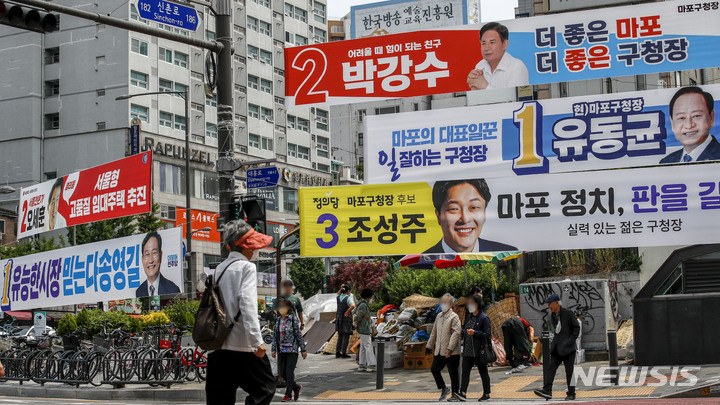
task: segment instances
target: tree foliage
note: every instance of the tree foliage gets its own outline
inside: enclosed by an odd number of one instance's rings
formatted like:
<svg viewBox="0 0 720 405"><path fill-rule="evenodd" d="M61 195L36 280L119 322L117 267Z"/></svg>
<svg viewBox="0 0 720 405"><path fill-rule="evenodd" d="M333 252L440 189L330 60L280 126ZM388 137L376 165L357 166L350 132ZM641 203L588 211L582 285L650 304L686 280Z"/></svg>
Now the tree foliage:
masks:
<svg viewBox="0 0 720 405"><path fill-rule="evenodd" d="M119 218L111 219L73 226L69 230L69 243L76 246L94 242L107 240L129 236L136 233L137 227L134 216L128 216Z"/></svg>
<svg viewBox="0 0 720 405"><path fill-rule="evenodd" d="M159 213L160 208L158 203L152 203L152 211L149 213L136 216L136 220L137 230L141 233L146 233L157 230L161 229L164 225L164 221L160 218Z"/></svg>
<svg viewBox="0 0 720 405"><path fill-rule="evenodd" d="M174 300L162 310L169 319L169 321L182 328L194 326L195 316L197 312L200 302L199 300Z"/></svg>
<svg viewBox="0 0 720 405"><path fill-rule="evenodd" d="M75 331L78 327L75 318L70 314L66 314L59 320L58 325L57 332L60 336L64 336L69 334Z"/></svg>
<svg viewBox="0 0 720 405"><path fill-rule="evenodd" d="M325 266L323 260L318 258L297 258L292 261L289 272L290 278L292 279L297 291L306 299L314 295L322 289L325 270Z"/></svg>
<svg viewBox="0 0 720 405"><path fill-rule="evenodd" d="M54 236L49 238L44 236L37 238L32 237L27 239L13 247L9 246L0 246L0 258L10 258L19 257L42 252L58 249L66 246L66 242L64 237L61 235L56 238Z"/></svg>
<svg viewBox="0 0 720 405"><path fill-rule="evenodd" d="M358 292L365 288L368 288L374 291L378 291L387 275L388 262L383 260L376 260L364 259L357 261L352 261L344 262L336 266L334 275L330 281L330 285L333 290L337 290L343 284L349 284L354 291Z"/></svg>
<svg viewBox="0 0 720 405"><path fill-rule="evenodd" d="M486 301L490 299L493 289L496 297L501 297L508 292L516 292L517 286L512 284L502 273L497 272L496 265L488 263L487 264L467 266L467 282L466 284L464 268L440 269L413 269L391 270L388 274L379 293L376 295L377 301L386 304L400 305L403 299L413 294L419 294L432 297L439 297L448 292L456 298L467 294L468 287L477 286L482 288Z"/></svg>

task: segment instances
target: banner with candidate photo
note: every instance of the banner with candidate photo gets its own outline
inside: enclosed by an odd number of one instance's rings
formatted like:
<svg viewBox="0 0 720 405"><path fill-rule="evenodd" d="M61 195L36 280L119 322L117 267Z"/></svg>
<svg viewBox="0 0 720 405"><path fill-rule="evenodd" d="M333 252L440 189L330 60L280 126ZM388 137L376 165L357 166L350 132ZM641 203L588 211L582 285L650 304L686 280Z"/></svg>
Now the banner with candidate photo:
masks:
<svg viewBox="0 0 720 405"><path fill-rule="evenodd" d="M720 48L716 46L720 33L720 10L717 1L693 2L686 1L656 2L645 4L539 16L475 25L463 25L451 28L419 31L285 48L285 94L288 107L316 104L339 104L372 100L513 87L538 84L715 67L720 56Z"/></svg>
<svg viewBox="0 0 720 405"><path fill-rule="evenodd" d="M720 123L715 122L715 110L720 107L720 84L648 91L532 101L372 116L367 116L365 177L368 183L377 184L466 178L469 173L486 178L657 165L670 163L712 161L720 160Z"/></svg>
<svg viewBox="0 0 720 405"><path fill-rule="evenodd" d="M91 222L151 212L152 151L142 153L74 173L38 184L22 188L20 194L18 239L48 231Z"/></svg>
<svg viewBox="0 0 720 405"><path fill-rule="evenodd" d="M432 253L457 253L657 246L720 243L717 224L720 219L720 163L702 164L486 179L473 177L458 180L353 186L300 188L301 256L322 256L394 255Z"/></svg>
<svg viewBox="0 0 720 405"><path fill-rule="evenodd" d="M182 261L183 257L181 228L172 229L65 248L21 257L0 260L2 295L0 306L1 311L11 311L118 300L122 299L161 296L171 298L183 291Z"/></svg>

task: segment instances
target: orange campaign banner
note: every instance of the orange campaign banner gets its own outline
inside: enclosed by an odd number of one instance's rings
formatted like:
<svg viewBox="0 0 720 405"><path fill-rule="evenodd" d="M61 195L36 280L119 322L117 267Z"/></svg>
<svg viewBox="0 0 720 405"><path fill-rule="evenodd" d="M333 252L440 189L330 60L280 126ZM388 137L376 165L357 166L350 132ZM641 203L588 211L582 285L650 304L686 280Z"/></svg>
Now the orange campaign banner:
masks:
<svg viewBox="0 0 720 405"><path fill-rule="evenodd" d="M196 232L192 235L192 239L219 243L221 240L220 234L217 230L217 219L220 214L204 211L191 209L191 231L199 230L208 227L212 230L208 231L200 231ZM176 222L175 227L183 227L183 235L186 234L185 226L187 222L187 210L181 207L177 207L176 212Z"/></svg>

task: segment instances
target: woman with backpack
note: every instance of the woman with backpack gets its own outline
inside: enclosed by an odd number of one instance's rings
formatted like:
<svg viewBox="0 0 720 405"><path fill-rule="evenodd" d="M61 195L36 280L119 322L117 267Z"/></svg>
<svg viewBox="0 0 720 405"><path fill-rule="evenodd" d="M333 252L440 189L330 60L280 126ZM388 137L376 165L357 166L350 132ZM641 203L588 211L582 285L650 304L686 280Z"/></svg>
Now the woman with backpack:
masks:
<svg viewBox="0 0 720 405"><path fill-rule="evenodd" d="M281 402L287 402L292 400L297 401L299 397L302 386L295 382L295 370L298 359L299 352L305 360L307 355L299 321L294 314L292 303L286 298L279 298L277 307L280 315L275 322L272 347L272 357L278 359L278 372L281 378L287 383L286 388L285 395Z"/></svg>

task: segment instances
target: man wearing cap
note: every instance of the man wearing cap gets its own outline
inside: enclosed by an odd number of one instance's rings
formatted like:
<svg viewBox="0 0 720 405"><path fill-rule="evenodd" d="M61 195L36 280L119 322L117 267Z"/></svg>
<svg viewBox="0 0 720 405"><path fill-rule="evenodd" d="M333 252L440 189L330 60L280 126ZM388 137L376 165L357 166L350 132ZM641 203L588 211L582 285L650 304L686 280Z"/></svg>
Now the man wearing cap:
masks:
<svg viewBox="0 0 720 405"><path fill-rule="evenodd" d="M544 385L542 389L533 391L536 395L547 399L552 399L552 387L556 372L561 363L564 365L568 389L565 400L575 400L576 396L573 378L575 356L576 354L576 341L580 332L580 326L578 321L571 311L561 306L560 298L558 294L550 294L545 301L551 312L551 324L554 331L554 337L550 344L550 356L545 357L549 361L549 365L546 369L543 378Z"/></svg>
<svg viewBox="0 0 720 405"><path fill-rule="evenodd" d="M291 303L293 311L297 315L300 322L300 329L303 330L305 325L304 322L303 309L301 301L297 296L293 295L294 283L289 279L284 279L281 284L282 290L282 294L280 298L274 302L273 308L276 312L278 309L278 303L280 299L286 299Z"/></svg>

